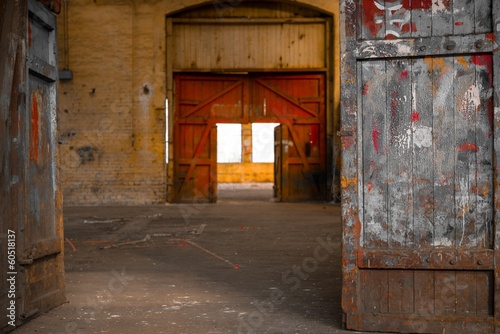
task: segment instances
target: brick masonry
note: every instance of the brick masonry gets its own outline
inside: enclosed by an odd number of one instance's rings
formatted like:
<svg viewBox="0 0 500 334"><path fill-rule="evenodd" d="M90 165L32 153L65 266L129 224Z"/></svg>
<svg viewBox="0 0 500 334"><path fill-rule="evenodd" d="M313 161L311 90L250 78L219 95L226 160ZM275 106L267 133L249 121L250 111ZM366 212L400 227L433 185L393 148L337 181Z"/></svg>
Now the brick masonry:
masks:
<svg viewBox="0 0 500 334"><path fill-rule="evenodd" d="M134 1L104 0L73 0L68 3L67 43L64 43L64 11L58 18L59 67L70 69L73 73L73 80L60 82L59 122L61 169L65 205L118 204L145 204L165 202L167 197L167 165L165 161L165 100L166 92L165 16L178 10L209 1L141 0ZM303 1L333 14L335 23L338 12L338 1L309 0ZM334 96L338 96L336 88Z"/></svg>

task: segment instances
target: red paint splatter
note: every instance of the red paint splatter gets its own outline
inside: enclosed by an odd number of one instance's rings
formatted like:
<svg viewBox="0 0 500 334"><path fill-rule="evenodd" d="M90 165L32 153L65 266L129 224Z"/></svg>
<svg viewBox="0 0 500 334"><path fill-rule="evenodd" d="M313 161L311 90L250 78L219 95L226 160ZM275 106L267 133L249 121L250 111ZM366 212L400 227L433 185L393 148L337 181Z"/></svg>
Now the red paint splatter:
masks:
<svg viewBox="0 0 500 334"><path fill-rule="evenodd" d="M369 87L369 83L367 82L366 82L363 87L362 95L366 95L368 92Z"/></svg>
<svg viewBox="0 0 500 334"><path fill-rule="evenodd" d="M180 247L183 247L188 246L184 243L179 244Z"/></svg>
<svg viewBox="0 0 500 334"><path fill-rule="evenodd" d="M459 151L473 151L478 152L479 150L479 149L475 144L471 143L466 143L460 146L459 147Z"/></svg>
<svg viewBox="0 0 500 334"><path fill-rule="evenodd" d="M232 269L236 270L240 268L240 265L239 264L235 264L234 268Z"/></svg>
<svg viewBox="0 0 500 334"><path fill-rule="evenodd" d="M409 72L407 71L409 70L404 70L400 75L399 79L401 80L404 79L408 79Z"/></svg>
<svg viewBox="0 0 500 334"><path fill-rule="evenodd" d="M38 162L39 154L39 119L38 100L37 95L35 92L32 97L31 114L30 148L30 162Z"/></svg>
<svg viewBox="0 0 500 334"><path fill-rule="evenodd" d="M379 152L379 143L378 141L380 133L376 127L375 126L372 132L372 139L374 148L377 155Z"/></svg>
<svg viewBox="0 0 500 334"><path fill-rule="evenodd" d="M370 192L371 192L371 191L373 187L373 185L370 181L367 185L367 191Z"/></svg>
<svg viewBox="0 0 500 334"><path fill-rule="evenodd" d="M430 10L432 7L432 1L434 0L413 0L412 5L413 10Z"/></svg>
<svg viewBox="0 0 500 334"><path fill-rule="evenodd" d="M416 122L419 121L420 117L419 113L415 111L414 111L411 116L411 118L412 122Z"/></svg>
<svg viewBox="0 0 500 334"><path fill-rule="evenodd" d="M376 23L375 17L384 17L385 15L384 11L379 9L375 4L374 0L363 0L361 1L362 23L363 27L368 31L371 37L376 37L381 29L382 29L383 25L382 23Z"/></svg>
<svg viewBox="0 0 500 334"><path fill-rule="evenodd" d="M462 26L464 23L465 22L455 22L455 26Z"/></svg>
<svg viewBox="0 0 500 334"><path fill-rule="evenodd" d="M489 76L489 82L492 83L493 81L493 59L492 55L486 54L480 54L478 55L473 55L471 60L473 64L478 65L476 66L484 67L487 72Z"/></svg>

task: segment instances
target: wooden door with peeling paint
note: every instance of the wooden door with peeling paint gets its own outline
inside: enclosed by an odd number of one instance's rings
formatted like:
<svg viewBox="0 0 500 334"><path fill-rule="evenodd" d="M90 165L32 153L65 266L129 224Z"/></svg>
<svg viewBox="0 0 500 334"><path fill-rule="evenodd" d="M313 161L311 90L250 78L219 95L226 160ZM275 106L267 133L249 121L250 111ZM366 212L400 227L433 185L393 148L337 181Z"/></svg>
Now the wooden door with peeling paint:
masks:
<svg viewBox="0 0 500 334"><path fill-rule="evenodd" d="M0 230L1 236L0 249L5 256L5 266L1 272L0 304L5 312L0 321L0 331L10 330L37 314L45 312L65 301L64 281L62 213L62 202L59 179L59 165L57 155L57 74L56 19L54 14L37 0L3 1L0 6L0 76L1 132L0 147L0 189ZM44 1L55 11L60 10L58 1Z"/></svg>
<svg viewBox="0 0 500 334"><path fill-rule="evenodd" d="M177 75L175 79L175 96L176 104L174 133L175 139L175 144L174 192L172 200L176 202L199 203L207 202L212 203L217 202L217 140L216 123L244 123L243 100L246 95L244 86L245 82L241 77L182 75Z"/></svg>
<svg viewBox="0 0 500 334"><path fill-rule="evenodd" d="M252 82L250 117L250 122L273 122L282 124L281 135L282 140L280 144L282 152L280 161L281 165L281 192L279 197L283 201L291 201L324 200L326 195L326 145L325 86L323 74L277 74L257 76Z"/></svg>
<svg viewBox="0 0 500 334"><path fill-rule="evenodd" d="M342 191L343 241L343 289L342 300L346 328L370 331L430 333L492 333L500 331L500 280L498 276L500 242L495 202L499 199L500 191L496 176L500 144L495 129L500 124L499 91L500 58L497 42L500 26L500 1L474 0L343 0L341 4L342 32L342 128L340 132L343 152Z"/></svg>

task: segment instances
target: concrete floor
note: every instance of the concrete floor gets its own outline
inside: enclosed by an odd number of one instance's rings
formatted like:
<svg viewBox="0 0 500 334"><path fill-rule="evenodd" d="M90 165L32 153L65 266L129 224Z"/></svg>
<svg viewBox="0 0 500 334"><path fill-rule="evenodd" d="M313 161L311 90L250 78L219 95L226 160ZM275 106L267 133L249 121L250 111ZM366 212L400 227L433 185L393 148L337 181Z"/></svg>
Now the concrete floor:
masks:
<svg viewBox="0 0 500 334"><path fill-rule="evenodd" d="M341 312L340 209L338 205L323 203L274 203L271 199L272 190L268 187L252 186L245 189L236 189L229 186L219 188L219 203L210 205L198 204L127 207L73 207L65 209L65 262L68 302L49 313L40 316L14 331L15 334L34 333L173 333L179 334L236 333L354 333L341 330ZM331 254L323 247L325 243L330 245Z"/></svg>

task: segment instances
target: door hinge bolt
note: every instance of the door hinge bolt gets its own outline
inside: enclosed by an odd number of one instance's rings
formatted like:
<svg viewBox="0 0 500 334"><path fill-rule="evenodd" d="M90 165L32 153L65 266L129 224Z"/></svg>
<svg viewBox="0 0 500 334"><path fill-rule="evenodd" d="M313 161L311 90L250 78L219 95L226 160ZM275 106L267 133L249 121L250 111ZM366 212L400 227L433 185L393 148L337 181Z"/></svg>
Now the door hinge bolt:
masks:
<svg viewBox="0 0 500 334"><path fill-rule="evenodd" d="M482 260L478 260L477 263L478 265L482 265L483 264Z"/></svg>
<svg viewBox="0 0 500 334"><path fill-rule="evenodd" d="M450 264L453 265L457 264L456 263L456 260L452 259L451 261L450 259Z"/></svg>

